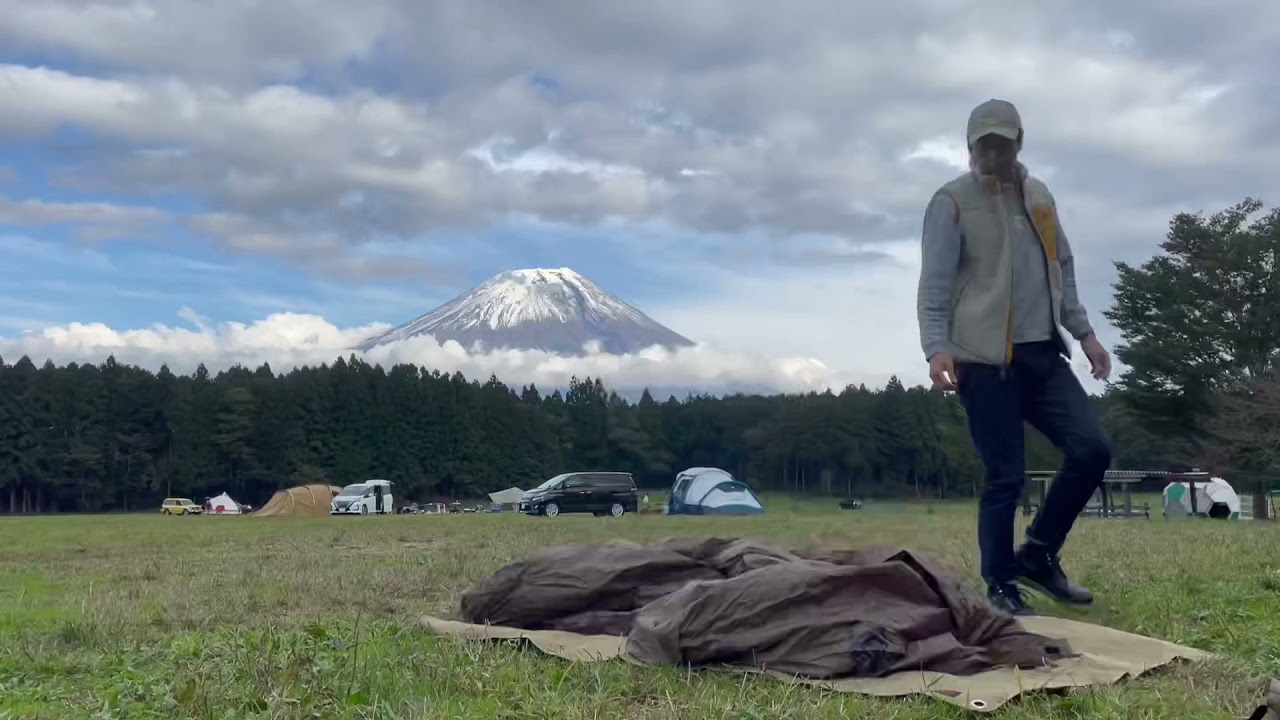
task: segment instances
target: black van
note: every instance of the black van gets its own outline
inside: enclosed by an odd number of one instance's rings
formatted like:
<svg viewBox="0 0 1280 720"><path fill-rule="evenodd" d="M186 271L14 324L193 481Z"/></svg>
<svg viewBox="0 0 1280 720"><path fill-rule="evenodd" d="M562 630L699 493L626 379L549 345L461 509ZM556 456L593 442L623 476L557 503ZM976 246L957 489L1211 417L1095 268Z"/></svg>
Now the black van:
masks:
<svg viewBox="0 0 1280 720"><path fill-rule="evenodd" d="M562 513L581 513L590 512L598 516L607 515L618 517L629 511L636 512L638 505L638 494L632 474L623 472L574 472L559 475L548 480L536 488L525 493L521 501L520 508L522 512L532 515L558 516Z"/></svg>

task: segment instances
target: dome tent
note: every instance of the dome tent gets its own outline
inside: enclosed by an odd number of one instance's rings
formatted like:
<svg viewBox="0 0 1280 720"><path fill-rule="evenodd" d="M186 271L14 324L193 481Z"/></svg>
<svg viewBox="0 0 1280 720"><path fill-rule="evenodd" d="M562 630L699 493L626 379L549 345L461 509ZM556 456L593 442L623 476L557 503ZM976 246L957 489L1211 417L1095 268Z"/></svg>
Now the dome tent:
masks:
<svg viewBox="0 0 1280 720"><path fill-rule="evenodd" d="M1163 508L1165 517L1184 517L1193 515L1227 519L1239 519L1241 510L1240 498L1231 485L1221 478L1213 477L1207 482L1172 482L1163 489Z"/></svg>
<svg viewBox="0 0 1280 720"><path fill-rule="evenodd" d="M336 486L321 484L310 484L277 491L255 516L329 516L332 499L341 489Z"/></svg>
<svg viewBox="0 0 1280 720"><path fill-rule="evenodd" d="M678 474L664 510L665 514L729 515L759 514L765 512L758 497L748 484L733 478L731 474L719 468L694 467Z"/></svg>

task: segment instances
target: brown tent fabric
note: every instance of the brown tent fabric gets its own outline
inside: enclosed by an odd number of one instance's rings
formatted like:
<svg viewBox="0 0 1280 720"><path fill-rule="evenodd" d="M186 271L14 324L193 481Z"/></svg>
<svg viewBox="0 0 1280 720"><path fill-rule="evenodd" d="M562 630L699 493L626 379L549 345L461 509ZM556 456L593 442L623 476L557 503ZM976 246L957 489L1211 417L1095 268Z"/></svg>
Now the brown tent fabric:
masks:
<svg viewBox="0 0 1280 720"><path fill-rule="evenodd" d="M1078 654L1049 665L1023 670L1001 666L972 675L961 676L925 671L903 671L879 678L849 677L824 680L809 679L770 671L761 673L779 681L819 687L830 691L882 697L927 696L974 713L991 713L1023 693L1110 684L1160 668L1179 659L1197 661L1211 656L1195 649L1094 624L1047 616L1019 618L1019 624L1036 633L1067 639ZM543 652L573 662L601 662L621 659L635 662L626 653L627 637L614 635L587 635L555 630L525 630L503 626L470 624L424 616L420 623L426 631L436 635L475 641L513 640L529 642ZM753 673L761 672L752 667L720 665L717 669Z"/></svg>
<svg viewBox="0 0 1280 720"><path fill-rule="evenodd" d="M461 614L467 622L590 635L626 635L626 657L640 663L748 666L807 678L880 677L904 670L970 675L998 666L1038 667L1073 655L1067 642L1026 631L1010 616L992 611L983 598L947 579L922 558L902 549L820 556L794 553L767 541L733 538L640 545L573 546L549 548L501 570L461 597Z"/></svg>
<svg viewBox="0 0 1280 720"><path fill-rule="evenodd" d="M342 490L338 487L324 484L310 484L277 491L267 503L253 516L328 516L330 512L332 497Z"/></svg>

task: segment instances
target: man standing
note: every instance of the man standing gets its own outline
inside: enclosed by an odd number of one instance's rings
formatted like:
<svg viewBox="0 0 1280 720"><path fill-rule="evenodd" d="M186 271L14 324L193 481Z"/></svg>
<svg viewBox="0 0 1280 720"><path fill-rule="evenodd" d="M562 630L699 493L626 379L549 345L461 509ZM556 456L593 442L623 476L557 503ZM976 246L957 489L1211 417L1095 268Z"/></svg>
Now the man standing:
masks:
<svg viewBox="0 0 1280 720"><path fill-rule="evenodd" d="M1016 159L1024 141L1020 115L1010 102L992 99L973 109L966 128L971 170L944 185L933 196L924 217L918 307L921 340L935 388L956 390L967 414L971 436L984 468L985 485L980 502L978 529L982 573L992 605L1014 614L1032 614L1015 582L1032 587L1060 601L1075 604L1092 603L1091 593L1068 580L1057 558L1074 521L1100 483L1111 462L1110 447L1085 392L1067 362L1072 350L1060 327L1079 342L1098 380L1110 376L1110 357L1096 337L1077 295L1072 253L1059 220L1053 195ZM1065 459L1019 549L1014 551L1015 514L1024 486L1024 420L1036 428L1061 450Z"/></svg>

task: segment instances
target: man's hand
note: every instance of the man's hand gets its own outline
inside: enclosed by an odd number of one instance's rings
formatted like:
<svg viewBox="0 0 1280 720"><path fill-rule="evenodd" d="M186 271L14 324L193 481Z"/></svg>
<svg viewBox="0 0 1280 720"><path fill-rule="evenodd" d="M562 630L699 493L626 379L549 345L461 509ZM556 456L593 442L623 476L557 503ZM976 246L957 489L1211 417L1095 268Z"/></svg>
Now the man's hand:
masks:
<svg viewBox="0 0 1280 720"><path fill-rule="evenodd" d="M929 358L930 376L934 388L941 389L945 391L953 391L957 390L955 365L953 356L945 352L938 352Z"/></svg>
<svg viewBox="0 0 1280 720"><path fill-rule="evenodd" d="M1092 376L1096 379L1104 381L1108 379L1111 371L1111 359L1109 354L1094 334L1091 333L1080 341L1082 349L1091 364Z"/></svg>

